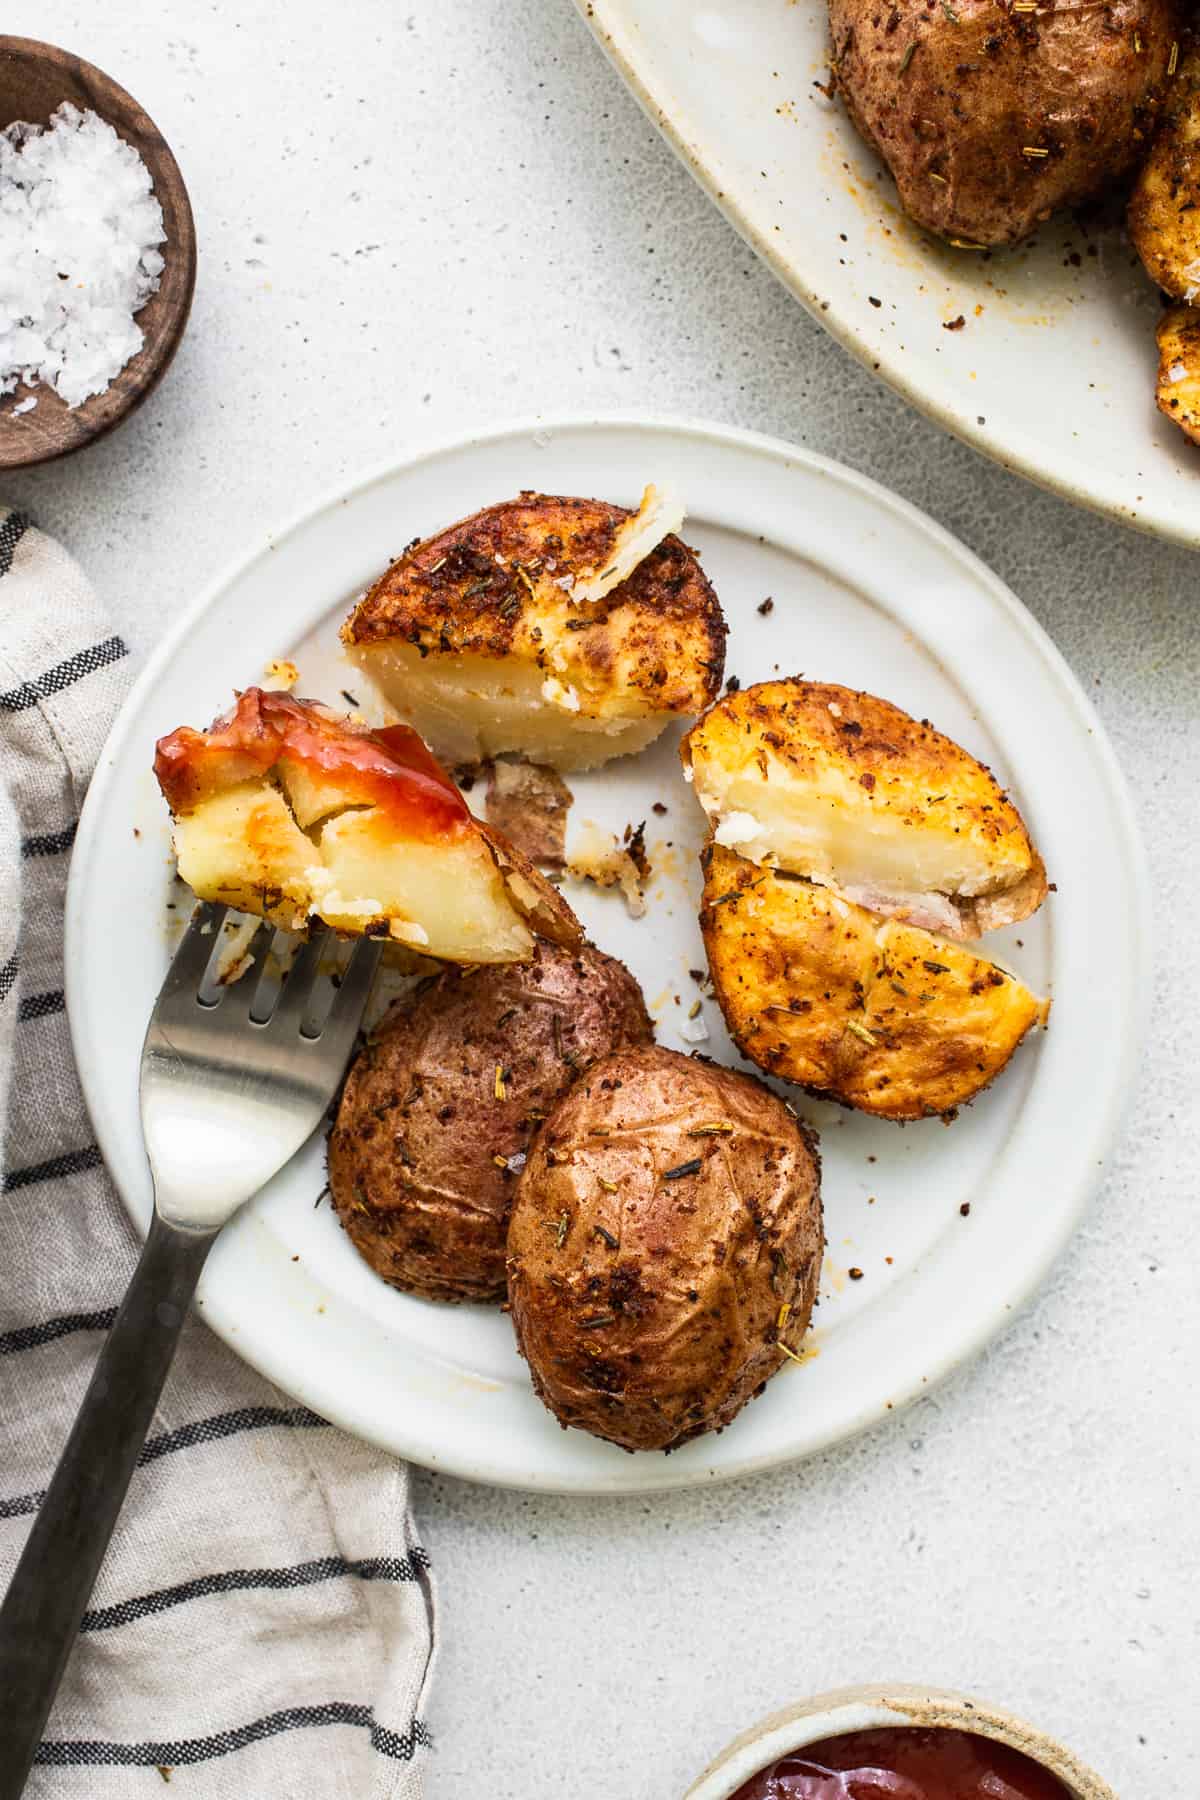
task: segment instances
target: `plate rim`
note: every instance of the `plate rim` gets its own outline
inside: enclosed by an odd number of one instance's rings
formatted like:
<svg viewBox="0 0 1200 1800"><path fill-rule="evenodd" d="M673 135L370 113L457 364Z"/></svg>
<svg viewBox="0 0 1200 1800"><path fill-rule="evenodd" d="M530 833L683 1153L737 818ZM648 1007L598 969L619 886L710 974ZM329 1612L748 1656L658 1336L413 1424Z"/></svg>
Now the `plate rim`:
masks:
<svg viewBox="0 0 1200 1800"><path fill-rule="evenodd" d="M141 1237L146 1227L112 1169L100 1093L99 1062L88 1057L81 996L88 877L105 793L141 712L144 697L179 648L239 577L280 542L318 517L333 512L372 487L417 466L484 446L560 432L641 432L685 438L757 455L837 481L932 540L984 588L1042 660L1086 734L1129 853L1125 859L1133 1001L1113 1084L1114 1099L1098 1119L1068 1205L1061 1207L1041 1254L1023 1268L1021 1287L980 1310L970 1331L925 1364L924 1372L894 1392L887 1409L856 1410L840 1428L801 1448L748 1456L731 1466L686 1468L674 1473L668 1459L637 1459L638 1479L618 1482L584 1471L576 1482L529 1469L503 1474L463 1456L446 1456L437 1446L397 1448L395 1442L371 1433L360 1413L352 1424L333 1418L333 1424L431 1470L521 1491L619 1497L707 1486L799 1462L853 1438L928 1392L1002 1333L1039 1291L1078 1226L1097 1183L1097 1176L1122 1128L1149 1016L1152 953L1150 871L1129 788L1105 728L1082 686L1049 635L1002 579L953 534L915 505L847 465L781 438L721 423L657 412L536 413L469 432L439 435L375 463L361 475L324 492L229 561L184 610L148 655L105 740L81 812L69 870L65 914L64 988L72 1048L90 1121L123 1209ZM228 1347L269 1380L307 1402L303 1380L287 1383L248 1352L248 1346L200 1314Z"/></svg>
<svg viewBox="0 0 1200 1800"><path fill-rule="evenodd" d="M601 51L609 59L648 118L719 211L812 318L865 369L917 411L990 462L1029 481L1045 492L1146 536L1193 549L1200 545L1200 507L1194 525L1143 500L1135 511L1107 479L1102 491L1089 484L1083 465L1072 460L1051 470L1038 462L1034 445L1009 436L1002 446L965 411L957 412L949 401L908 375L909 363L891 348L888 340L873 344L860 335L851 322L804 287L805 273L777 249L773 241L742 209L740 181L725 173L718 152L700 151L703 137L681 103L654 83L631 43L627 0L575 0L575 5Z"/></svg>

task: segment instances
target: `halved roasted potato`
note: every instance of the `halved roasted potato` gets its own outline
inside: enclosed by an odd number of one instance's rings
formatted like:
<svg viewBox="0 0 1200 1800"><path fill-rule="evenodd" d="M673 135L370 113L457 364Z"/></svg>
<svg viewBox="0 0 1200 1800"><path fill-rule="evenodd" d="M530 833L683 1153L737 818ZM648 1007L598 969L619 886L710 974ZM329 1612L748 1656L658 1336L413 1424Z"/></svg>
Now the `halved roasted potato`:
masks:
<svg viewBox="0 0 1200 1800"><path fill-rule="evenodd" d="M1050 1003L1033 995L1017 977L955 944L895 919L883 919L805 879L754 864L713 843L704 851L705 880L700 918L714 989L733 1040L742 1053L766 1071L869 1113L896 1121L945 1114L970 1100L1000 1072L1025 1034L1048 1017Z"/></svg>
<svg viewBox="0 0 1200 1800"><path fill-rule="evenodd" d="M304 930L313 916L346 934L381 936L444 961L476 963L522 961L533 953L534 933L573 947L583 935L567 903L511 845L477 820L415 732L405 725L370 732L317 703L251 687L208 732L181 727L158 742L154 770L172 813L179 874L198 896L266 917L286 930Z"/></svg>
<svg viewBox="0 0 1200 1800"><path fill-rule="evenodd" d="M1159 320L1156 335L1160 356L1156 395L1158 408L1194 442L1200 443L1200 309L1179 304L1168 309Z"/></svg>
<svg viewBox="0 0 1200 1800"><path fill-rule="evenodd" d="M795 872L881 915L899 917L954 938L970 939L1036 911L1047 891L1046 873L1019 813L987 768L945 736L886 701L842 687L794 678L757 684L721 700L692 729L680 746L684 768L712 824L715 841L752 861Z"/></svg>
<svg viewBox="0 0 1200 1800"><path fill-rule="evenodd" d="M511 751L567 771L588 768L647 746L674 717L698 714L721 689L726 628L717 598L694 555L674 533L683 513L650 487L637 514L607 502L532 493L488 508L409 548L359 602L341 630L346 649L402 717L412 722L445 761L456 766Z"/></svg>
<svg viewBox="0 0 1200 1800"><path fill-rule="evenodd" d="M1152 280L1174 299L1193 303L1200 295L1200 51L1192 49L1182 57L1160 128L1134 187L1127 212L1130 235Z"/></svg>

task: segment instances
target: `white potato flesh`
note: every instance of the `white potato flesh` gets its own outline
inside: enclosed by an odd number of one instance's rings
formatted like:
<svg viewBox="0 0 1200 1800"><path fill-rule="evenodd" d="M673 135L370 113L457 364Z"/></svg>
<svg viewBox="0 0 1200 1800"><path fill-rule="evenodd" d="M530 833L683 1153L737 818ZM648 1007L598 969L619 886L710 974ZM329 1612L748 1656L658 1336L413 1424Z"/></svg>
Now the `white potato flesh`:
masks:
<svg viewBox="0 0 1200 1800"><path fill-rule="evenodd" d="M359 933L383 919L395 941L443 960L474 963L520 961L532 955L533 937L509 896L505 880L486 841L474 831L429 841L396 837L394 825L381 808L350 808L328 818L311 835L301 830L278 787L258 779L221 792L175 819L175 846L180 876L201 899L223 902L239 910L268 917L286 930L303 930L313 916L344 932Z"/></svg>
<svg viewBox="0 0 1200 1800"><path fill-rule="evenodd" d="M317 839L324 878L314 882L315 911L331 925L345 930L362 929L362 907L369 901L371 917L388 916L393 936L435 958L472 963L519 961L532 955L533 935L515 912L496 862L483 841L473 834L450 840L395 842L393 826L381 810L369 809L344 812L323 824Z"/></svg>
<svg viewBox="0 0 1200 1800"><path fill-rule="evenodd" d="M796 871L874 910L903 910L952 930L958 917L944 896L976 897L999 891L1022 880L1027 866L954 831L950 815L940 819L932 808L919 831L904 812L875 807L853 772L827 763L798 780L786 763L766 755L766 776L757 762L732 771L715 761L694 762L694 789L714 827L715 840L748 860Z"/></svg>
<svg viewBox="0 0 1200 1800"><path fill-rule="evenodd" d="M502 753L521 755L568 772L590 769L616 756L638 752L659 736L673 715L665 713L592 716L582 710L579 697L567 684L557 683L533 662L511 656L498 660L464 654L447 659L444 665L434 656L423 658L414 646L395 640L376 646L349 647L349 652L400 718L413 725L441 761L453 767L476 763Z"/></svg>
<svg viewBox="0 0 1200 1800"><path fill-rule="evenodd" d="M201 899L226 903L239 910L269 915L286 929L305 926L312 896L308 870L315 859L312 841L300 830L279 791L263 781L249 781L218 793L175 821L174 836L179 875ZM277 896L279 900L265 907L264 896Z"/></svg>
<svg viewBox="0 0 1200 1800"><path fill-rule="evenodd" d="M279 760L274 770L297 823L305 833L323 819L346 808L347 799L344 775L327 773L319 764L284 754Z"/></svg>

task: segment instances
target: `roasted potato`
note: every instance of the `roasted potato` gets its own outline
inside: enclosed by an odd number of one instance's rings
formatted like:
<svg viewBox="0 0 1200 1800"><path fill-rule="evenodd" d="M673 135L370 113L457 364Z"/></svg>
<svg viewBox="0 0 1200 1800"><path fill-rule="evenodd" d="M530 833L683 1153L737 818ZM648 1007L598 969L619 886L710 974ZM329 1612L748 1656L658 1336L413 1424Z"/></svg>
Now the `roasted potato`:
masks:
<svg viewBox="0 0 1200 1800"><path fill-rule="evenodd" d="M721 700L692 729L680 746L684 768L721 844L749 860L798 873L881 915L898 917L954 938L968 939L1025 917L1038 907L1048 891L1044 867L1016 808L987 768L925 721L917 721L890 703L843 687L795 679L760 683Z"/></svg>
<svg viewBox="0 0 1200 1800"><path fill-rule="evenodd" d="M1174 299L1191 303L1200 297L1200 51L1193 49L1182 58L1156 138L1137 178L1127 211L1130 234L1151 279Z"/></svg>
<svg viewBox="0 0 1200 1800"><path fill-rule="evenodd" d="M767 1072L876 1116L899 1121L949 1113L975 1096L1001 1071L1026 1032L1046 1020L1050 1008L1013 975L960 947L921 929L878 916L805 879L753 864L714 843L705 852L701 927L716 996L734 1042L743 1054Z"/></svg>
<svg viewBox="0 0 1200 1800"><path fill-rule="evenodd" d="M436 1300L499 1302L505 1294L505 1233L518 1175L537 1125L589 1064L617 1049L651 1042L652 1029L637 982L621 963L588 945L573 952L541 944L528 963L467 970L447 969L392 1008L350 1068L329 1143L329 1178L334 1206L349 1236L365 1260L390 1284Z"/></svg>
<svg viewBox="0 0 1200 1800"><path fill-rule="evenodd" d="M1160 410L1194 442L1200 443L1200 311L1190 306L1173 306L1162 315L1156 333L1160 359L1157 384L1157 403Z"/></svg>
<svg viewBox="0 0 1200 1800"><path fill-rule="evenodd" d="M785 1105L753 1078L654 1046L616 1053L593 1066L552 1112L535 1141L519 1184L509 1231L508 1281L513 1322L537 1392L564 1426L576 1426L628 1449L670 1449L703 1432L724 1428L798 1347L808 1326L823 1252L818 1158L814 1140Z"/></svg>
<svg viewBox="0 0 1200 1800"><path fill-rule="evenodd" d="M1136 164L1150 143L1165 94L1179 33L1173 0L1114 0L1106 6L1002 5L990 0L906 0L880 7L857 0L829 0L834 78L855 123L895 177L902 206L921 226L971 247L1015 244L1060 207L1076 205L1099 194Z"/></svg>
<svg viewBox="0 0 1200 1800"><path fill-rule="evenodd" d="M451 766L511 751L564 770L582 770L645 747L675 717L696 715L720 690L726 628L717 599L694 554L673 533L682 516L650 488L637 515L603 501L525 493L517 499L490 507L409 548L354 608L341 633L348 651L400 715L411 722Z"/></svg>
<svg viewBox="0 0 1200 1800"><path fill-rule="evenodd" d="M533 954L533 932L571 946L583 938L574 914L554 888L500 836L477 820L415 732L403 725L372 733L317 703L251 687L208 732L181 727L158 742L154 770L172 813L179 875L199 897L265 917L287 930L303 931L314 917L347 934L384 936L433 958L472 963L521 961Z"/></svg>

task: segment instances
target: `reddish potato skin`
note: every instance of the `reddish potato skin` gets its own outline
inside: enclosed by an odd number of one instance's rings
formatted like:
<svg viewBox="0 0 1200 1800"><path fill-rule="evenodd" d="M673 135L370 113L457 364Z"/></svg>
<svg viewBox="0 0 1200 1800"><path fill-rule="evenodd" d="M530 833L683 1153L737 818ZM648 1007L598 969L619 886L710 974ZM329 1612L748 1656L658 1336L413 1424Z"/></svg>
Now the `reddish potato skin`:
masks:
<svg viewBox="0 0 1200 1800"><path fill-rule="evenodd" d="M940 235L975 245L1017 244L1055 210L1094 198L1136 165L1149 147L1167 88L1171 48L1178 37L1178 14L1171 0L1114 0L1111 5L1014 11L992 0L910 0L864 5L858 0L829 0L834 78L857 128L888 164L904 208L917 223Z"/></svg>
<svg viewBox="0 0 1200 1800"><path fill-rule="evenodd" d="M721 1430L766 1383L802 1339L815 1301L823 1247L819 1168L815 1139L757 1079L652 1045L607 1056L578 1081L542 1127L521 1178L509 1230L509 1297L518 1343L539 1396L565 1427L576 1426L625 1448L669 1450L708 1430ZM713 1123L733 1125L727 1135L693 1135ZM667 1175L698 1160L696 1172Z"/></svg>
<svg viewBox="0 0 1200 1800"><path fill-rule="evenodd" d="M387 1283L434 1300L500 1303L505 1296L505 1234L517 1176L495 1162L524 1153L541 1118L591 1062L620 1046L649 1042L653 1034L640 989L624 965L590 946L572 952L540 943L531 962L446 970L392 1008L350 1069L329 1143L329 1179L335 1210L357 1250ZM497 1068L503 1069L504 1098L497 1098Z"/></svg>

